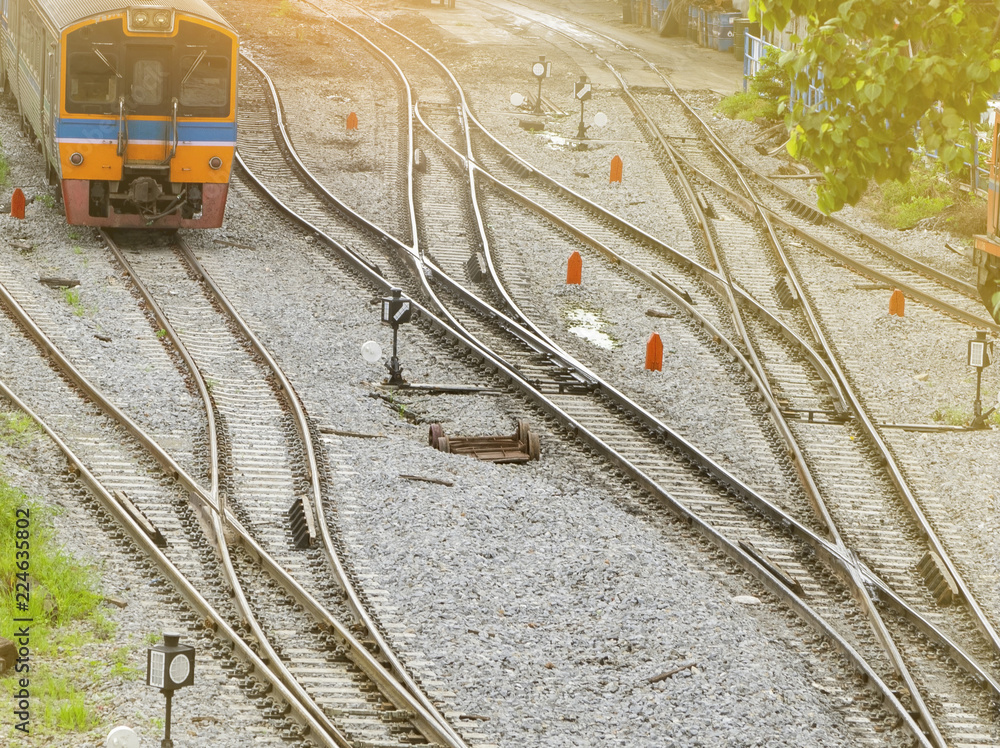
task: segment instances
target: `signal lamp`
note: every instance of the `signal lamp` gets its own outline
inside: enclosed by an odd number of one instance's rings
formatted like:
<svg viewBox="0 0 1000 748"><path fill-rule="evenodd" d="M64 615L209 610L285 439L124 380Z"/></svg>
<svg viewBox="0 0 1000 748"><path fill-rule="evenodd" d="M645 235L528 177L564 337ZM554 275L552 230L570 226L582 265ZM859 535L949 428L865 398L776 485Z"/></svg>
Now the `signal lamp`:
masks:
<svg viewBox="0 0 1000 748"><path fill-rule="evenodd" d="M73 152L69 158L70 163L75 166L79 166L83 163L84 159L83 155L78 152Z"/></svg>
<svg viewBox="0 0 1000 748"><path fill-rule="evenodd" d="M220 158L216 156L217 157L212 157L209 161L209 165L213 170L217 170L221 168L223 162Z"/></svg>

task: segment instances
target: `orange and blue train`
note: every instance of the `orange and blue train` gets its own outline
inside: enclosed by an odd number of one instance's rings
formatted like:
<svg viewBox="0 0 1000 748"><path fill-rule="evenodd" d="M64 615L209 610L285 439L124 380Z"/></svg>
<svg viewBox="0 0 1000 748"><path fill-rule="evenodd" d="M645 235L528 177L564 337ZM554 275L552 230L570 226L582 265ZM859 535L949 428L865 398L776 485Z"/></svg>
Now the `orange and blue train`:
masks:
<svg viewBox="0 0 1000 748"><path fill-rule="evenodd" d="M50 183L60 183L69 224L129 228L208 228L222 225L236 143L236 87L238 39L232 27L203 0L134 1L124 6L121 0L0 0L0 82L15 98L22 126L44 155Z"/></svg>

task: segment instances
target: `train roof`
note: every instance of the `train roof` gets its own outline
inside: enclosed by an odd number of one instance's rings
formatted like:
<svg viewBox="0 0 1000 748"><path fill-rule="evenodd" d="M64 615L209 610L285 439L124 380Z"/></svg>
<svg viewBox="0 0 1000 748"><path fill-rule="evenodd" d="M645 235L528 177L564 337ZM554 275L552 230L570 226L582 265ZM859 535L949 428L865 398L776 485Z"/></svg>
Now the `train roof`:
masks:
<svg viewBox="0 0 1000 748"><path fill-rule="evenodd" d="M131 8L171 9L177 12L199 16L231 29L230 24L213 8L202 0L132 0L126 3L121 0L36 0L38 4L47 14L54 25L61 30L79 21L95 16L125 11Z"/></svg>

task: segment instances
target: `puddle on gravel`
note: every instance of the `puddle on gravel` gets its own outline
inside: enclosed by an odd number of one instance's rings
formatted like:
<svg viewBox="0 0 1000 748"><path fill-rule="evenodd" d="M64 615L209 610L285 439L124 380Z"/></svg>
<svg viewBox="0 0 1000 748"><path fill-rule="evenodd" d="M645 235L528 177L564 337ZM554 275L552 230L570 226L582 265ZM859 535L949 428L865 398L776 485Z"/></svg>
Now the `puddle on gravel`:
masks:
<svg viewBox="0 0 1000 748"><path fill-rule="evenodd" d="M607 350L613 350L615 343L614 339L601 329L605 324L597 313L581 309L573 309L566 314L567 320L571 323L569 328L570 332L600 348Z"/></svg>
<svg viewBox="0 0 1000 748"><path fill-rule="evenodd" d="M596 142L583 141L573 138L569 138L546 131L543 131L537 134L545 142L545 146L557 150L596 150L604 146Z"/></svg>

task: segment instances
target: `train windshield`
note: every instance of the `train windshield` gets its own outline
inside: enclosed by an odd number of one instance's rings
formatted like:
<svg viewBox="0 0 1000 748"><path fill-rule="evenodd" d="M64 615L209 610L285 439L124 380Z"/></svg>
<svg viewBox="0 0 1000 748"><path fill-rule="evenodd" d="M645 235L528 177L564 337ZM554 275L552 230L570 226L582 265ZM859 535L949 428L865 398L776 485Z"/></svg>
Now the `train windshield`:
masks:
<svg viewBox="0 0 1000 748"><path fill-rule="evenodd" d="M82 105L104 105L113 103L116 99L118 75L117 70L117 55L110 52L103 52L99 55L92 51L88 53L77 53L70 56L68 82L68 97L70 102Z"/></svg>
<svg viewBox="0 0 1000 748"><path fill-rule="evenodd" d="M180 104L185 107L227 107L230 89L229 64L228 58L216 56L207 56L203 53L197 56L186 56L182 58L180 69L187 71L181 85Z"/></svg>
<svg viewBox="0 0 1000 748"><path fill-rule="evenodd" d="M177 99L179 117L227 117L231 114L235 71L233 65L234 44L231 38L219 30L180 19L175 34L125 34L120 19L116 18L82 27L69 33L67 43L67 59L66 108L68 113L119 116L118 100L124 100L125 116L172 117L172 100Z"/></svg>

